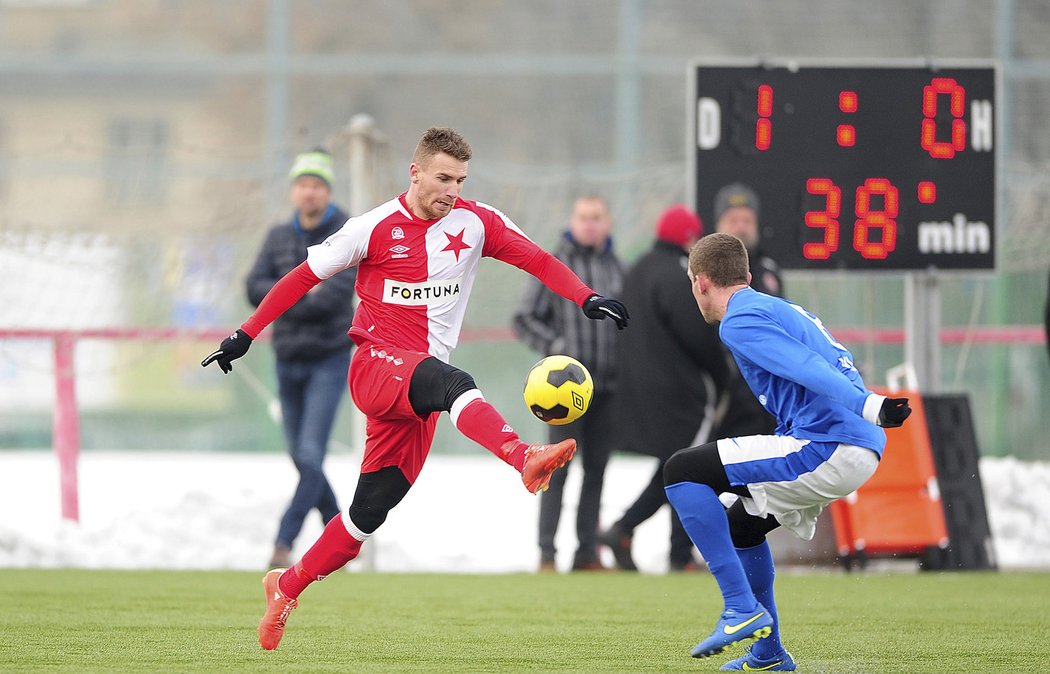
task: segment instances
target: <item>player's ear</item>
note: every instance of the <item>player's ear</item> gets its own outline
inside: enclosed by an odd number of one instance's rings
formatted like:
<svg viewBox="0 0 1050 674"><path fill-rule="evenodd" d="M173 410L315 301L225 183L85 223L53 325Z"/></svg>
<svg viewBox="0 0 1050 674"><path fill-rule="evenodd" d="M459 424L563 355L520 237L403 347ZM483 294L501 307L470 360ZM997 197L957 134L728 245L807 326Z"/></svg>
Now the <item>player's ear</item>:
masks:
<svg viewBox="0 0 1050 674"><path fill-rule="evenodd" d="M410 165L409 170L411 182L415 183L419 183L419 166L414 161Z"/></svg>
<svg viewBox="0 0 1050 674"><path fill-rule="evenodd" d="M748 271L747 278L747 285L750 286L752 281L752 274L749 272Z"/></svg>

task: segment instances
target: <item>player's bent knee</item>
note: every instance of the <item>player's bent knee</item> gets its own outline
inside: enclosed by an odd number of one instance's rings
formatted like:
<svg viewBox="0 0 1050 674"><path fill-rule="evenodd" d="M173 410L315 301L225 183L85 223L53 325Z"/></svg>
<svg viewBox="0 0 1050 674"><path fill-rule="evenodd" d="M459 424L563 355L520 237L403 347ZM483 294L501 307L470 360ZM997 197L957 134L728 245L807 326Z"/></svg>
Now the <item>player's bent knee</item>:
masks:
<svg viewBox="0 0 1050 674"><path fill-rule="evenodd" d="M356 527L366 534L373 534L385 521L390 509L365 506L361 506L354 504L349 507L350 518Z"/></svg>
<svg viewBox="0 0 1050 674"><path fill-rule="evenodd" d="M667 486L683 482L692 482L709 485L718 493L731 490L717 447L717 443L712 442L695 447L679 450L665 463L663 471L664 484Z"/></svg>
<svg viewBox="0 0 1050 674"><path fill-rule="evenodd" d="M679 450L666 461L663 468L663 477L664 485L668 486L682 482L692 481L689 475L688 467L690 462L687 454L688 450Z"/></svg>
<svg viewBox="0 0 1050 674"><path fill-rule="evenodd" d="M409 400L414 410L419 414L424 414L451 410L453 402L465 393L477 388L473 377L465 371L432 357L424 360L417 366L410 383Z"/></svg>
<svg viewBox="0 0 1050 674"><path fill-rule="evenodd" d="M449 373L445 384L446 393L445 400L447 407L446 409L450 410L454 402L461 396L469 391L478 389L475 381L471 375L457 368L451 368L455 371Z"/></svg>
<svg viewBox="0 0 1050 674"><path fill-rule="evenodd" d="M397 466L389 466L374 472L361 474L349 513L351 521L365 534L374 533L385 521L390 510L398 504L408 492L411 486L403 472Z"/></svg>
<svg viewBox="0 0 1050 674"><path fill-rule="evenodd" d="M767 533L780 525L772 515L765 518L754 516L746 512L741 501L737 501L727 512L730 534L734 547L741 549L751 548L761 544L766 538Z"/></svg>

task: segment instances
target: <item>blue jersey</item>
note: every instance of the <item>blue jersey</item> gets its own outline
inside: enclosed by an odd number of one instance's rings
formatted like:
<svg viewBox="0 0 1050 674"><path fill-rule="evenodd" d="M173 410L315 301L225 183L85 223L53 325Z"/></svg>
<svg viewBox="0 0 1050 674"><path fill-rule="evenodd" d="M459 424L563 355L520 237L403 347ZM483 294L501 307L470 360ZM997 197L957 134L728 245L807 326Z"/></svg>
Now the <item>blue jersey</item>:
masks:
<svg viewBox="0 0 1050 674"><path fill-rule="evenodd" d="M731 351L745 380L762 405L778 420L776 435L787 435L801 439L851 444L875 450L881 457L886 441L884 430L862 418L864 403L869 394L848 350L834 339L818 318L797 305L744 287L731 296L719 330L722 341Z"/></svg>

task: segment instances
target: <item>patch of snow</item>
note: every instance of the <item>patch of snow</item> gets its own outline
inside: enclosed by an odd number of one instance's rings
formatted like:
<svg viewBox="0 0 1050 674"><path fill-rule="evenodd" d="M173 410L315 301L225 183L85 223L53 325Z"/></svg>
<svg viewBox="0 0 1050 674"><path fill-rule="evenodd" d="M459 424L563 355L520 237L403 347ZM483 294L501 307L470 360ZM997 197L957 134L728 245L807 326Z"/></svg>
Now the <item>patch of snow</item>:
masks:
<svg viewBox="0 0 1050 674"><path fill-rule="evenodd" d="M58 464L49 452L0 451L0 567L38 567L206 569L265 569L280 516L295 486L296 474L288 457L276 454L93 452L82 455L79 464L79 524L61 519ZM351 570L463 572L531 572L538 566L537 526L539 498L525 492L516 473L489 455L467 457L433 455L409 494L350 566ZM981 473L994 540L1001 568L1050 568L1050 518L1039 517L1040 505L1050 504L1050 464L988 458L981 460ZM649 480L656 465L651 458L615 456L606 473L601 520L604 526L616 520ZM634 557L642 572L659 573L667 570L669 515L666 507L635 531ZM568 568L575 549L575 507L581 471L570 469L557 542L559 568ZM333 453L325 469L342 504L349 505L359 470L359 456ZM294 549L299 557L322 531L320 517L310 515Z"/></svg>

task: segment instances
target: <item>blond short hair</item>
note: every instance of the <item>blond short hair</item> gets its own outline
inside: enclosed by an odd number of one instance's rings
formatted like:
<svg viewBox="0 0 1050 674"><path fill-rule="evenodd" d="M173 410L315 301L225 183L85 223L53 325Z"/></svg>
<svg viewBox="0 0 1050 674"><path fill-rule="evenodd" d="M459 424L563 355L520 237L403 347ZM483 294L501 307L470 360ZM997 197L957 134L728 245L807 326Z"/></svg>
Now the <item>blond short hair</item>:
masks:
<svg viewBox="0 0 1050 674"><path fill-rule="evenodd" d="M692 277L703 275L717 286L726 287L748 283L749 263L747 249L741 240L731 235L723 233L713 233L703 237L693 245L689 253L689 272Z"/></svg>
<svg viewBox="0 0 1050 674"><path fill-rule="evenodd" d="M445 127L431 127L423 134L414 151L412 161L417 164L422 166L432 157L440 153L444 153L462 162L467 162L471 159L472 153L469 143L457 132L453 129Z"/></svg>

